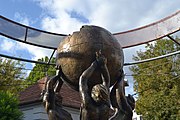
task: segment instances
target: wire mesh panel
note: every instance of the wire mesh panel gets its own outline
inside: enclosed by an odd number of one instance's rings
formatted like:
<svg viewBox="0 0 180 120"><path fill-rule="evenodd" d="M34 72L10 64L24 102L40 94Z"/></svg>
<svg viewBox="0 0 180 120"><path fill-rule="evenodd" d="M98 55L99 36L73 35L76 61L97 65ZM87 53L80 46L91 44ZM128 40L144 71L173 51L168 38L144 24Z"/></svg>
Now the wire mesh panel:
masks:
<svg viewBox="0 0 180 120"><path fill-rule="evenodd" d="M51 34L35 30L29 28L27 34L27 36L26 41L30 43L37 44L41 46L44 46L53 48L57 48L59 44L64 38L66 36L62 36L55 34Z"/></svg>
<svg viewBox="0 0 180 120"><path fill-rule="evenodd" d="M179 11L174 14L159 21L143 27L128 31L114 34L114 35L121 45L121 46L125 48L125 47L129 47L145 43L158 39L173 33L179 30L180 30L180 11Z"/></svg>
<svg viewBox="0 0 180 120"><path fill-rule="evenodd" d="M51 49L55 49L59 46L58 45L63 39L66 35L64 34L58 34L45 31L40 30L23 25L19 23L17 23L1 16L0 17L0 35L2 35L15 40L27 43L27 44L31 44L37 46L43 47Z"/></svg>
<svg viewBox="0 0 180 120"><path fill-rule="evenodd" d="M8 37L18 40L22 40L23 41L25 39L26 27L21 26L12 22L8 21L5 19L1 17L0 18L0 34L1 34Z"/></svg>

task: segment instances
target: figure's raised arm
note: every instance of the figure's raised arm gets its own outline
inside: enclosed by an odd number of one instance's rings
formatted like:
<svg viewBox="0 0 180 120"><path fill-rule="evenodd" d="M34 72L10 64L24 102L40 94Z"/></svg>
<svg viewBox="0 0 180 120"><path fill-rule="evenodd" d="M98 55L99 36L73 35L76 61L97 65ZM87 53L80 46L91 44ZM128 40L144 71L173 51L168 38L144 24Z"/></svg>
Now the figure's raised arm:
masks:
<svg viewBox="0 0 180 120"><path fill-rule="evenodd" d="M84 105L87 105L90 98L90 97L88 93L88 87L87 82L89 78L90 78L97 66L97 61L94 61L89 68L88 68L84 71L80 77L79 84L79 88L80 96Z"/></svg>
<svg viewBox="0 0 180 120"><path fill-rule="evenodd" d="M109 72L107 66L107 60L101 53L101 51L97 52L96 53L96 59L98 63L99 68L100 66L101 73L103 84L104 85L108 88L110 87L110 77Z"/></svg>
<svg viewBox="0 0 180 120"><path fill-rule="evenodd" d="M123 96L124 97L122 94L124 94L124 90L122 84L121 85L120 81L124 81L124 74L123 70L121 71L119 71L119 75L120 75L118 78L118 79L114 85L113 86L111 90L110 95L111 103L113 108L118 108L119 110L121 101L120 98L120 94L122 95L121 98Z"/></svg>
<svg viewBox="0 0 180 120"><path fill-rule="evenodd" d="M130 114L131 112L132 114L132 108L129 104L127 100L127 97L125 95L125 85L124 76L124 72L122 72L122 74L117 83L117 90L118 92L117 97L118 95L120 99L118 100L117 98L117 101L119 105L120 107L121 105L121 108L125 111ZM131 97L130 95L129 97ZM133 97L132 98L133 100Z"/></svg>

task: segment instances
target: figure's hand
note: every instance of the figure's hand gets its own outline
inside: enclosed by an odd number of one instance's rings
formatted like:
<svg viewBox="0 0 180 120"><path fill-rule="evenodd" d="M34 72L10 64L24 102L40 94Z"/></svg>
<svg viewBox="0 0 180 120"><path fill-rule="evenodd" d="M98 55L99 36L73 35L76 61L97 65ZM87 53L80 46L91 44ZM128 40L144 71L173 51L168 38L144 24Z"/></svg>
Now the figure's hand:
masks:
<svg viewBox="0 0 180 120"><path fill-rule="evenodd" d="M101 50L97 52L96 53L96 59L98 63L100 66L105 66L103 65L107 64L107 59L101 54Z"/></svg>

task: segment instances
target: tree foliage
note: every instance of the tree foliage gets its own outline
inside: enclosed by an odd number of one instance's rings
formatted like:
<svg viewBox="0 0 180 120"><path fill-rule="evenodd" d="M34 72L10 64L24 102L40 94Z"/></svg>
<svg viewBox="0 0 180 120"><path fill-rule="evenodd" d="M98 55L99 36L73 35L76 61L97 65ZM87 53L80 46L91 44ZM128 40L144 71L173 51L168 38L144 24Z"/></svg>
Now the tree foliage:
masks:
<svg viewBox="0 0 180 120"><path fill-rule="evenodd" d="M18 101L16 96L9 92L0 91L0 120L22 120L23 114L18 108Z"/></svg>
<svg viewBox="0 0 180 120"><path fill-rule="evenodd" d="M36 64L33 69L30 73L28 77L27 76L27 81L31 82L29 83L34 83L46 76L47 73L48 76L52 76L56 74L56 71L55 66L51 65L40 64ZM37 60L43 62L48 62L49 60L49 58L47 57ZM51 63L55 63L55 58L52 58Z"/></svg>
<svg viewBox="0 0 180 120"><path fill-rule="evenodd" d="M8 59L4 59L0 58L0 91L10 91L11 93L15 93L15 94L20 91L25 87L20 85L24 83L25 82L21 79L24 79L25 75L25 74L22 69L24 65L20 62L19 61L15 61Z"/></svg>
<svg viewBox="0 0 180 120"><path fill-rule="evenodd" d="M136 65L130 68L133 73L134 78L135 82L134 86L134 90L139 93L138 95L138 99L136 103L136 112L143 115L143 118L149 120L173 120L180 119L180 54L149 62ZM180 50L180 46L177 45L177 44L170 40L165 39L161 39L154 43L146 45L146 52L138 51L136 57L135 55L133 59L137 61L140 60L151 58L159 56L164 55L171 52ZM177 37L176 40L180 41Z"/></svg>

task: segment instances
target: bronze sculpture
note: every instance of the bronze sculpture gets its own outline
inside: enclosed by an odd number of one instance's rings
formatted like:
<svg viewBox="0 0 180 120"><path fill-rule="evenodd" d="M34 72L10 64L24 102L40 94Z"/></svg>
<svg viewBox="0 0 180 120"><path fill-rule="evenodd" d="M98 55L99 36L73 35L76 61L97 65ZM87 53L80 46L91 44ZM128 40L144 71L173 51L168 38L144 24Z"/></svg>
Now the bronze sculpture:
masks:
<svg viewBox="0 0 180 120"><path fill-rule="evenodd" d="M132 111L134 110L135 106L135 101L133 97L129 94L128 96L125 96L125 87L124 74L122 70L121 72L121 76L120 76L118 81L116 82L111 91L110 95L112 107L116 110L116 113L109 119L112 120L132 120L133 113Z"/></svg>
<svg viewBox="0 0 180 120"><path fill-rule="evenodd" d="M59 76L61 75L59 73L58 75L51 78L47 77L46 80L45 84L44 93L42 94L43 96L43 103L46 111L48 115L49 120L72 120L71 114L67 112L67 111L62 108L62 97L58 95L60 89L63 83Z"/></svg>
<svg viewBox="0 0 180 120"><path fill-rule="evenodd" d="M83 120L108 120L109 116L110 105L109 92L110 77L109 74L106 64L107 64L107 60L101 55L101 52L97 52L99 53L96 53L96 60L92 63L90 67L89 67L84 71L80 77L79 84L79 89L81 100L81 108L80 119ZM93 73L97 71L98 68L100 72L101 70L102 82L101 84L98 84L92 87L92 91L91 89L89 85L88 87L88 81L93 81L89 78L91 77Z"/></svg>
<svg viewBox="0 0 180 120"><path fill-rule="evenodd" d="M117 110L117 114L110 118L112 120L122 119L123 120L132 120L132 111L134 108L134 100L132 96L125 97L124 82L124 77L123 72L118 71L123 71L124 55L121 47L115 38L111 33L104 29L96 26L83 26L79 32L75 32L64 39L60 44L57 50L56 62L57 68L59 71L58 75L50 79L46 83L46 91L44 95L45 107L49 116L50 120L56 119L65 120L65 119L70 120L72 119L70 115L67 111L63 110L61 104L56 104L58 103L56 99L57 94L60 90L62 85L64 82L68 85L75 90L79 91L81 99L80 120L108 120L110 116L111 105ZM109 87L114 86L110 94ZM101 50L104 54L102 56Z"/></svg>
<svg viewBox="0 0 180 120"><path fill-rule="evenodd" d="M115 82L118 76L119 76L119 72L118 71L122 69L124 61L124 57L122 48L121 46L113 35L108 31L103 28L96 26L83 26L80 30L75 32L71 35L67 36L59 45L57 49L57 55L56 59L57 63L57 66L61 66L63 73L65 74L69 81L63 81L65 82L74 89L78 91L79 89L79 78L82 73L87 69L96 58L95 53L96 52L100 50L102 51L104 56L108 59L107 64L107 65L110 75L111 80L110 81L110 86L112 86ZM96 79L96 81L92 81L88 83L91 87L97 84L101 84L101 76L99 71L98 71L94 73L93 73L91 77L92 79Z"/></svg>

